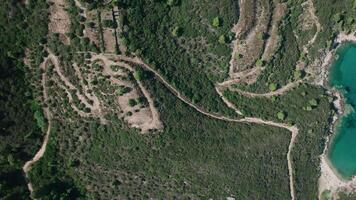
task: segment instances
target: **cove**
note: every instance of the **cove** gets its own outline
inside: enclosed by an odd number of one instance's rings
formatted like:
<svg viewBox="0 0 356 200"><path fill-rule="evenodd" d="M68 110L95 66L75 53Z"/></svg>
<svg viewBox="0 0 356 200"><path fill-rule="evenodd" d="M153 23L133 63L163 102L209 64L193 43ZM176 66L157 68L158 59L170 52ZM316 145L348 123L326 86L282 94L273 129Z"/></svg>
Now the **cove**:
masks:
<svg viewBox="0 0 356 200"><path fill-rule="evenodd" d="M345 102L344 113L337 122L335 129L335 135L331 142L329 151L328 152L328 157L334 169L345 179L351 179L356 173L356 43L349 43L344 45L337 50L335 59L330 70L329 85L339 90L345 96Z"/></svg>

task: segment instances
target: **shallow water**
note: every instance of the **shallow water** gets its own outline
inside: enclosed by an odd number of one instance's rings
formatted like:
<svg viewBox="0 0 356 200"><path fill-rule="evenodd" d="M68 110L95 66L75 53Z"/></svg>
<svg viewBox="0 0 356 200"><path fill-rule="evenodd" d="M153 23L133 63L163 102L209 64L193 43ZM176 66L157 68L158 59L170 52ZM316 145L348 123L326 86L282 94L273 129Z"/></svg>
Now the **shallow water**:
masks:
<svg viewBox="0 0 356 200"><path fill-rule="evenodd" d="M337 88L338 90L344 94L346 103L345 108L345 113L338 122L336 129L336 135L331 142L331 146L328 152L328 156L330 161L339 174L345 178L349 179L356 174L356 103L356 44L346 44L337 51L336 56L337 59L334 62L330 72L330 85Z"/></svg>

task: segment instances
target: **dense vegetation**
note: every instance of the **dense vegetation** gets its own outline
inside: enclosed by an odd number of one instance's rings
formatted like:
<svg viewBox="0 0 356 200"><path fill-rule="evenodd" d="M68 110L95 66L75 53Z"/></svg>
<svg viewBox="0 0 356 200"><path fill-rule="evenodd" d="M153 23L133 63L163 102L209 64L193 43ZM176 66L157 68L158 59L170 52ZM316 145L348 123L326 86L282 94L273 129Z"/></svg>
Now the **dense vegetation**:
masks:
<svg viewBox="0 0 356 200"><path fill-rule="evenodd" d="M51 129L51 137L47 146L45 156L38 161L34 167L30 172L30 177L31 183L35 188L34 192L32 195L33 198L40 199L56 200L59 199L80 199L82 196L82 192L73 180L71 176L68 175L65 167L72 167L76 165L75 161L67 164L65 158L60 156L58 153L59 150L57 145L57 141L56 137L60 134L60 128L59 124L53 123Z"/></svg>
<svg viewBox="0 0 356 200"><path fill-rule="evenodd" d="M140 199L155 198L203 198L238 197L242 199L289 199L288 173L286 155L290 138L290 134L287 130L265 126L258 126L247 124L230 123L211 119L197 112L179 100L155 79L146 80L156 100L163 121L166 127L163 132L158 132L153 134L141 135L123 123L114 115L109 115L110 124L102 125L96 120L79 118L64 118L59 115L54 119L60 128L54 128L52 142L44 158L33 171L31 178L35 188L46 186L48 179L53 180L48 174L62 169L75 178L75 183L86 189L86 199L110 199L114 197ZM51 108L53 112L61 112L63 104ZM52 148L56 148L59 154L53 154ZM58 99L57 94L53 93L51 98ZM53 86L53 92L58 90ZM58 162L59 157L64 160ZM68 112L72 112L68 106Z"/></svg>
<svg viewBox="0 0 356 200"><path fill-rule="evenodd" d="M280 48L273 57L273 58L266 66L266 68L258 78L256 82L250 85L246 86L237 86L241 88L259 93L269 92L269 84L275 84L277 88L282 87L293 80L293 74L296 68L296 64L299 58L299 51L296 39L293 32L291 25L287 20L284 25L280 27L281 40L282 44Z"/></svg>
<svg viewBox="0 0 356 200"><path fill-rule="evenodd" d="M45 121L42 113L42 109L34 99L32 94L23 60L25 53L25 49L40 42L43 37L47 34L47 6L45 1L37 0L30 1L29 6L24 6L21 1L13 0L2 0L0 8L0 31L1 31L0 44L0 113L0 199L27 199L29 195L24 175L22 171L22 167L25 161L31 159L35 152L39 147L42 136L42 132L41 128L45 126Z"/></svg>
<svg viewBox="0 0 356 200"><path fill-rule="evenodd" d="M155 68L173 85L194 102L213 112L232 113L223 103L215 91L214 84L217 81L221 81L227 76L228 64L231 54L231 49L228 44L232 39L233 34L230 31L234 23L236 23L238 18L238 12L237 1L233 0L227 0L215 1L211 0L203 2L184 0L171 4L161 1L132 0L128 1L119 0L118 3L125 8L125 20L129 31L126 35L129 50L139 56L143 57L151 66Z"/></svg>
<svg viewBox="0 0 356 200"><path fill-rule="evenodd" d="M319 54L318 55L318 51L323 48L332 48L331 41L336 34L340 32L350 33L352 31L356 31L356 27L355 23L356 19L356 8L354 0L335 1L313 0L317 13L316 13L323 28L318 37L315 43L311 49L311 54L312 58L316 58Z"/></svg>
<svg viewBox="0 0 356 200"><path fill-rule="evenodd" d="M40 145L40 140L49 125L42 111L42 107L48 107L53 114L50 139L44 156L32 168L29 178L34 188L32 197L40 199L142 199L155 198L200 199L234 197L240 199L290 199L289 182L286 156L291 135L287 130L260 125L232 123L212 119L201 114L179 100L149 73L139 70L127 78L143 81L153 96L165 127L163 131L142 135L135 129L130 128L117 114L115 92L125 93L132 88L115 88L101 72L93 76L91 82L95 87L91 92L101 98L106 105L110 105L104 118L109 123L102 123L96 116L82 117L70 106L75 104L82 112L91 112L74 94L83 92L89 82L82 83L73 67L75 61L83 72L92 68L98 73L102 67L96 63L90 65L84 60L90 58L89 54L76 52L105 52L103 28L121 26L120 40L129 48L126 54L132 53L142 58L184 95L206 110L231 115L235 113L223 103L215 91L214 84L227 78L228 64L231 53L230 43L233 39L230 29L238 21L238 0L203 1L177 0L115 0L109 6L98 0L83 0L90 10L97 9L97 16L89 20L82 16L83 11L77 7L74 0L65 1L71 24L70 31L65 35L72 41L67 45L63 43L63 35L47 32L47 5L45 0L30 0L27 6L15 0L2 0L0 8L0 104L0 162L0 199L28 199L29 195L22 169L23 163L31 158ZM267 98L248 98L227 90L223 94L236 105L245 116L259 117L263 119L297 125L300 131L292 155L297 199L315 199L317 194L317 181L319 174L319 156L322 152L330 114L330 100L322 88L304 84L282 96ZM276 89L300 77L295 75L296 62L301 58L300 47L313 34L314 28L297 39L294 34L301 11L300 0L292 0L287 3L293 8L280 27L281 45L269 63L261 63L265 68L255 84L247 86L236 86L252 91L263 92ZM311 52L314 57L320 48L325 48L335 32L355 30L355 7L350 6L353 0L348 0L342 3L314 0L318 16L324 28ZM70 90L74 102L69 102L62 82L51 65L44 71L38 67L47 55L46 47L59 57L62 72L76 88ZM120 7L119 23L101 19L101 12L113 6ZM89 26L99 29L99 45L94 44L82 31ZM45 82L49 98L44 100L41 79L43 72L49 79ZM131 108L138 104L147 104L146 99L139 98L128 101ZM23 60L27 47L29 51L28 56L32 69L24 67ZM341 195L346 199L351 197Z"/></svg>
<svg viewBox="0 0 356 200"><path fill-rule="evenodd" d="M236 105L246 116L250 116L297 125L299 129L299 134L294 148L292 154L295 176L295 184L297 195L297 199L312 199L316 198L317 192L317 183L319 175L319 157L322 153L324 148L324 139L328 132L329 120L331 112L330 109L330 99L325 93L324 89L304 84L295 89L281 96L269 98L248 98L227 90L224 93L227 98L236 104Z"/></svg>

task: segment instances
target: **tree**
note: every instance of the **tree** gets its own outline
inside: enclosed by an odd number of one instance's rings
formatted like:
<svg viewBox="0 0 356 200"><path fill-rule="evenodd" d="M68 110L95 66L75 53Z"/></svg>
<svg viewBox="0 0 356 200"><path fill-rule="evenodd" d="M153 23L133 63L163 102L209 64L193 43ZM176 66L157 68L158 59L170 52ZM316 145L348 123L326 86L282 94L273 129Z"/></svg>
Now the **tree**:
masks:
<svg viewBox="0 0 356 200"><path fill-rule="evenodd" d="M310 106L316 107L318 105L318 101L315 99L310 99L312 100L308 100L310 101L308 102Z"/></svg>
<svg viewBox="0 0 356 200"><path fill-rule="evenodd" d="M111 65L110 67L112 71L117 72L119 71L120 67L121 66L115 65Z"/></svg>
<svg viewBox="0 0 356 200"><path fill-rule="evenodd" d="M222 25L222 21L221 18L217 17L216 16L213 20L213 23L212 23L214 27L220 27Z"/></svg>
<svg viewBox="0 0 356 200"><path fill-rule="evenodd" d="M277 113L277 118L281 120L285 120L286 116L286 113L282 111L281 111Z"/></svg>
<svg viewBox="0 0 356 200"><path fill-rule="evenodd" d="M137 105L137 103L135 99L129 99L128 104L130 107L135 107L133 106Z"/></svg>
<svg viewBox="0 0 356 200"><path fill-rule="evenodd" d="M182 35L183 31L183 29L182 28L177 26L177 27L174 28L172 32L172 35L175 37L180 37Z"/></svg>
<svg viewBox="0 0 356 200"><path fill-rule="evenodd" d="M277 88L277 84L273 83L270 83L269 86L269 90L271 91L275 91Z"/></svg>
<svg viewBox="0 0 356 200"><path fill-rule="evenodd" d="M311 106L307 106L305 109L308 111L311 111L313 108Z"/></svg>
<svg viewBox="0 0 356 200"><path fill-rule="evenodd" d="M256 66L259 67L260 67L264 64L263 60L259 59L256 61Z"/></svg>
<svg viewBox="0 0 356 200"><path fill-rule="evenodd" d="M298 79L302 78L303 73L302 72L301 70L295 70L294 73L294 79L296 80L300 80Z"/></svg>
<svg viewBox="0 0 356 200"><path fill-rule="evenodd" d="M225 44L227 42L226 39L225 35L221 35L218 40L220 44Z"/></svg>
<svg viewBox="0 0 356 200"><path fill-rule="evenodd" d="M337 14L334 14L333 19L335 23L336 21L336 23L342 20L343 18L343 16L339 13L335 13Z"/></svg>
<svg viewBox="0 0 356 200"><path fill-rule="evenodd" d="M257 34L257 38L260 40L264 40L266 38L266 34L263 32L261 32Z"/></svg>
<svg viewBox="0 0 356 200"><path fill-rule="evenodd" d="M144 71L140 68L138 68L134 73L134 78L139 81L143 80L145 76Z"/></svg>
<svg viewBox="0 0 356 200"><path fill-rule="evenodd" d="M244 57L243 56L243 55L239 53L235 53L235 56L234 56L236 60L238 60Z"/></svg>
<svg viewBox="0 0 356 200"><path fill-rule="evenodd" d="M180 1L176 0L167 0L167 5L171 6L175 6L179 4L177 3Z"/></svg>
<svg viewBox="0 0 356 200"><path fill-rule="evenodd" d="M122 95L131 91L131 88L123 86L119 86L118 90L117 91L117 95L122 96Z"/></svg>
<svg viewBox="0 0 356 200"><path fill-rule="evenodd" d="M111 28L117 28L117 24L112 20L104 20L103 23L104 27Z"/></svg>

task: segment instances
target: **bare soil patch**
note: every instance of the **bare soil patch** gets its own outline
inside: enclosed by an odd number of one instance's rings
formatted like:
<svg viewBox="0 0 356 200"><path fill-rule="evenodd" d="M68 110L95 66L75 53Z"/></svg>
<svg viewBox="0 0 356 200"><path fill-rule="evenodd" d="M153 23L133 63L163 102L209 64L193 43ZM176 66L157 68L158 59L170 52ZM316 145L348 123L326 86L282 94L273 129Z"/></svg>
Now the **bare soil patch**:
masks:
<svg viewBox="0 0 356 200"><path fill-rule="evenodd" d="M233 29L236 34L236 39L233 44L233 54L230 63L230 75L239 71L247 69L254 66L258 58L262 55L264 47L265 42L265 38L268 31L269 24L271 20L271 13L272 9L269 1L260 1L255 4L248 1L241 1L242 9L240 9L242 18L240 19L238 23ZM256 19L254 20L256 24L253 27L247 26L244 23L252 24L245 21L249 19L249 15L255 16ZM251 5L254 5L253 15L242 8L247 7L251 11ZM245 15L242 13L246 12Z"/></svg>
<svg viewBox="0 0 356 200"><path fill-rule="evenodd" d="M68 13L65 11L66 5L64 0L51 0L49 1L50 7L50 17L49 15L50 22L48 26L49 28L49 32L54 33L58 33L60 34L60 38L65 44L69 44L70 40L69 39L66 35L66 33L68 33L70 29L70 19Z"/></svg>
<svg viewBox="0 0 356 200"><path fill-rule="evenodd" d="M287 5L284 3L274 3L275 6L273 10L272 17L272 25L268 33L269 37L266 43L264 52L262 56L262 60L267 61L271 59L273 55L276 51L279 45L280 41L279 33L278 29L280 24L286 13L287 9Z"/></svg>

